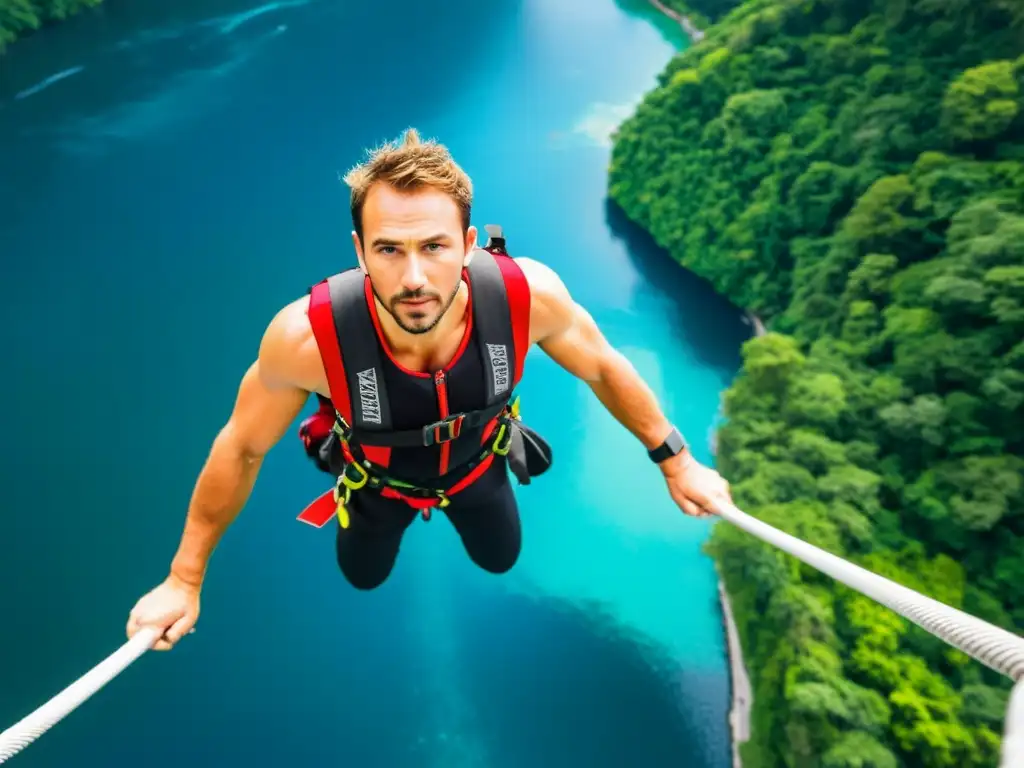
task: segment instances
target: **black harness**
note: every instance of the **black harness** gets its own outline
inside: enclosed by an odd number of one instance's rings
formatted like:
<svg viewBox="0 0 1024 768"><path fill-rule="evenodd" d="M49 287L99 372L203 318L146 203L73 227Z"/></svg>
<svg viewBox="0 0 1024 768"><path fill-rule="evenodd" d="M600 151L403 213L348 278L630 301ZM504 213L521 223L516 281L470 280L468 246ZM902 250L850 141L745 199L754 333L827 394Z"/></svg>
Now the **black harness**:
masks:
<svg viewBox="0 0 1024 768"><path fill-rule="evenodd" d="M308 453L319 466L337 477L336 487L306 508L299 519L320 527L336 513L347 526L347 503L352 492L368 486L422 509L426 519L429 506L446 506L450 495L476 480L491 454L507 455L513 472L524 485L551 465L551 449L544 440L520 423L515 388L519 382L529 341L529 290L524 275L506 252L500 235L475 253L463 273L470 287L473 326L453 362L433 374L405 370L390 357L375 322L375 307L368 277L357 267L335 275L312 287L309 315L328 377L334 428L320 429L321 439L311 439L306 420L300 432Z"/></svg>

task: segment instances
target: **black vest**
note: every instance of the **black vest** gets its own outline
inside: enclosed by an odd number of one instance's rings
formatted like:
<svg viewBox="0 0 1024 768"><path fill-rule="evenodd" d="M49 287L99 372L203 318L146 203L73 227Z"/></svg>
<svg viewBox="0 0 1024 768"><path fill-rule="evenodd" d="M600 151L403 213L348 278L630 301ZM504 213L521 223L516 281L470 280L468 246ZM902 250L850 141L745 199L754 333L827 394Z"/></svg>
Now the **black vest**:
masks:
<svg viewBox="0 0 1024 768"><path fill-rule="evenodd" d="M467 334L453 360L437 373L406 371L392 360L374 322L375 307L367 276L358 268L346 271L327 279L335 330L343 361L351 411L349 443L359 459L365 458L386 469L387 475L413 483L431 481L443 476L450 482L468 471L493 436L495 420L513 395L517 359L511 309L504 278L495 259L509 257L478 250L463 274L469 287L471 314ZM528 323L528 307L517 315Z"/></svg>

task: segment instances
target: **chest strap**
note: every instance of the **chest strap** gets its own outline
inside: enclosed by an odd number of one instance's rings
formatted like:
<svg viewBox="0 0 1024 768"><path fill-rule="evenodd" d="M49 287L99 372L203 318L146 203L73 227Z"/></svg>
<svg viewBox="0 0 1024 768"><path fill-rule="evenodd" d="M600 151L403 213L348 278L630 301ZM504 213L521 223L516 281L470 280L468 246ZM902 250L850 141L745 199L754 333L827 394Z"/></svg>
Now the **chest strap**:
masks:
<svg viewBox="0 0 1024 768"><path fill-rule="evenodd" d="M483 409L452 414L445 418L418 428L404 430L380 431L343 429L344 438L359 445L397 447L426 447L451 441L459 438L463 429L472 429L486 425L501 414L506 409L506 402L502 401Z"/></svg>

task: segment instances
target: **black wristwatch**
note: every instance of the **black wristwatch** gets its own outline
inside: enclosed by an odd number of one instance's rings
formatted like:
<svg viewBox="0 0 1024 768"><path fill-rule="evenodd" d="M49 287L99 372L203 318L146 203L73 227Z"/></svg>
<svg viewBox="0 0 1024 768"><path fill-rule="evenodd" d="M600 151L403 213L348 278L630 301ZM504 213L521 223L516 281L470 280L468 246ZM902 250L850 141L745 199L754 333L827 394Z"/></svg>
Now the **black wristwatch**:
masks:
<svg viewBox="0 0 1024 768"><path fill-rule="evenodd" d="M648 451L648 455L653 462L659 463L680 453L688 448L688 444L677 428L673 426L671 431L662 444L654 449Z"/></svg>

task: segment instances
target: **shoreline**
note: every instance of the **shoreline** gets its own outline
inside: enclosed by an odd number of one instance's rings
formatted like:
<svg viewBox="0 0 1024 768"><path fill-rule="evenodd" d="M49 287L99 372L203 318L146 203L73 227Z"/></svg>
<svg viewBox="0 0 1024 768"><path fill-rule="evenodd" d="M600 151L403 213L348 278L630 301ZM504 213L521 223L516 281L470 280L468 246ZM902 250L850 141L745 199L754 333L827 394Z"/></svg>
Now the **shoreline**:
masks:
<svg viewBox="0 0 1024 768"><path fill-rule="evenodd" d="M732 768L743 768L739 749L740 744L747 742L750 737L750 715L753 698L752 689L743 658L742 646L729 599L721 574L716 565L719 597L727 639L727 648L729 660L732 702L728 717L731 734Z"/></svg>
<svg viewBox="0 0 1024 768"><path fill-rule="evenodd" d="M747 310L745 314L747 318L752 325L755 331L755 335L759 337L763 336L767 333L766 328L761 318L757 315Z"/></svg>
<svg viewBox="0 0 1024 768"><path fill-rule="evenodd" d="M682 28L693 44L698 43L705 38L705 32L697 27L688 16L682 15L667 6L660 0L649 0L652 6L669 18L677 22Z"/></svg>
<svg viewBox="0 0 1024 768"><path fill-rule="evenodd" d="M753 327L756 338L766 335L767 331L763 321L759 316L748 310L743 310L744 321ZM713 424L709 431L709 443L712 456L717 456L717 427ZM720 399L718 414L717 412L716 419L721 417L723 405Z"/></svg>
<svg viewBox="0 0 1024 768"><path fill-rule="evenodd" d="M742 768L739 746L749 740L753 694L743 655L742 646L728 594L721 573L716 562L715 567L718 584L719 601L727 640L727 654L730 670L731 703L728 719L731 735L732 768ZM744 311L745 320L753 327L756 338L766 335L766 327L759 316L749 311ZM711 437L712 454L717 455L717 431L713 431Z"/></svg>

